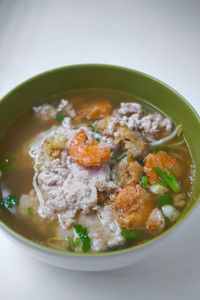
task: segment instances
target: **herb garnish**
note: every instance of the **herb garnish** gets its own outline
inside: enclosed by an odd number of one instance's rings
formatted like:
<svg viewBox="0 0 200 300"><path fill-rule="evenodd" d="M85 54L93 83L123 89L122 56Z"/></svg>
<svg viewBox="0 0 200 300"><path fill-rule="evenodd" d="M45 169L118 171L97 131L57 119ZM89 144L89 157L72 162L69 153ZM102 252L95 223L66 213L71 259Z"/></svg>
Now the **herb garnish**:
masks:
<svg viewBox="0 0 200 300"><path fill-rule="evenodd" d="M14 208L17 202L19 202L19 197L15 195L8 195L10 196L6 196L1 199L0 205L1 207L10 208Z"/></svg>
<svg viewBox="0 0 200 300"><path fill-rule="evenodd" d="M149 152L154 153L156 153L162 151L168 153L170 152L170 148L165 146L161 147L158 146L156 147Z"/></svg>
<svg viewBox="0 0 200 300"><path fill-rule="evenodd" d="M32 207L28 207L27 210L29 215L32 215L33 214L33 210Z"/></svg>
<svg viewBox="0 0 200 300"><path fill-rule="evenodd" d="M102 192L105 199L108 199L108 195L106 191L104 191Z"/></svg>
<svg viewBox="0 0 200 300"><path fill-rule="evenodd" d="M127 239L133 239L140 240L142 239L141 234L141 232L137 230L128 231L124 230L121 232L121 234L122 236Z"/></svg>
<svg viewBox="0 0 200 300"><path fill-rule="evenodd" d="M76 232L79 236L83 244L82 246L82 250L85 252L88 252L86 251L90 250L90 239L88 235L87 230L86 228L79 224L75 224L74 227L74 228Z"/></svg>
<svg viewBox="0 0 200 300"><path fill-rule="evenodd" d="M164 170L167 174L167 175L158 167L154 167L154 169L156 172L167 184L175 193L179 192L181 189L179 184L176 178L170 169L166 168Z"/></svg>
<svg viewBox="0 0 200 300"><path fill-rule="evenodd" d="M87 127L92 128L92 132L97 133L101 133L95 128L96 127L90 124L88 125L87 126Z"/></svg>
<svg viewBox="0 0 200 300"><path fill-rule="evenodd" d="M147 190L148 186L148 177L147 176L143 176L141 179L141 182L144 189Z"/></svg>
<svg viewBox="0 0 200 300"><path fill-rule="evenodd" d="M100 138L95 138L96 141L99 142L101 141Z"/></svg>
<svg viewBox="0 0 200 300"><path fill-rule="evenodd" d="M61 120L65 119L66 115L58 114L56 114L56 119L60 119Z"/></svg>
<svg viewBox="0 0 200 300"><path fill-rule="evenodd" d="M74 250L74 243L72 237L68 237L67 240L69 246L71 250Z"/></svg>
<svg viewBox="0 0 200 300"><path fill-rule="evenodd" d="M157 183L155 184L158 184L165 187L168 185L164 182L159 180L155 182Z"/></svg>
<svg viewBox="0 0 200 300"><path fill-rule="evenodd" d="M112 153L111 158L111 160L113 160L118 163L123 159L126 155L123 151L119 149L120 150L116 150L116 151Z"/></svg>
<svg viewBox="0 0 200 300"><path fill-rule="evenodd" d="M158 207L159 207L161 210L162 206L167 205L173 205L173 199L171 194L166 195L160 196L158 197L156 202Z"/></svg>

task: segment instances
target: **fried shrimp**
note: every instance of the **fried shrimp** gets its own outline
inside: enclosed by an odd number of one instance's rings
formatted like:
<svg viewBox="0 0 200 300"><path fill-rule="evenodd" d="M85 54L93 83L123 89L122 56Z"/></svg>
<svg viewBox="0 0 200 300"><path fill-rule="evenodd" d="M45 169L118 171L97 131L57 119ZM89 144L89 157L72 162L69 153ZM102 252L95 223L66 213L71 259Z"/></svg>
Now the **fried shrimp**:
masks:
<svg viewBox="0 0 200 300"><path fill-rule="evenodd" d="M114 213L115 217L120 225L128 230L144 228L149 215L151 213L153 206L153 201L150 193L146 192L138 183L136 186L127 186L120 191L117 197L114 201Z"/></svg>
<svg viewBox="0 0 200 300"><path fill-rule="evenodd" d="M112 108L112 107L109 101L100 101L102 102L98 102L88 105L84 108L78 111L76 119L79 120L85 120L83 119L92 120L99 120L110 115Z"/></svg>
<svg viewBox="0 0 200 300"><path fill-rule="evenodd" d="M93 166L98 166L102 164L107 162L110 158L110 148L101 145L98 141L94 139L88 140L88 138L84 130L80 130L77 134L72 140L69 147L69 151L73 159L80 164L86 167Z"/></svg>

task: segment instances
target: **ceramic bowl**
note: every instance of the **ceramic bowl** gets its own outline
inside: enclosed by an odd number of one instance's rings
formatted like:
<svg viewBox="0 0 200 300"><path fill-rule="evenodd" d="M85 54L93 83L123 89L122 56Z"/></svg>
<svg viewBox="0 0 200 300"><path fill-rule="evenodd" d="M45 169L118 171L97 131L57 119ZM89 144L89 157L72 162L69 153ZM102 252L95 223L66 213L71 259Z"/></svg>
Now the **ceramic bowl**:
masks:
<svg viewBox="0 0 200 300"><path fill-rule="evenodd" d="M199 137L200 127L200 120L198 115L188 102L179 94L168 86L156 79L150 76L137 71L115 66L94 64L96 65L81 65L69 66L56 69L43 73L28 80L18 86L5 96L0 102L0 137L9 125L19 116L34 105L40 104L44 102L53 95L59 94L68 90L72 90L87 88L105 88L130 93L141 99L148 101L151 105L155 106L172 118L178 124L182 124L185 136L191 152L196 169L194 185L192 195L185 210L176 224L159 236L141 245L123 250L104 253L90 254L85 253L81 254L58 251L42 246L27 239L17 233L0 219L0 227L7 236L33 256L50 264L69 269L78 270L105 270L117 268L137 262L152 252L155 248L164 238L168 237L170 243L170 237L169 233L173 233L174 229L181 224L184 219L188 216L199 201L200 195L200 141Z"/></svg>

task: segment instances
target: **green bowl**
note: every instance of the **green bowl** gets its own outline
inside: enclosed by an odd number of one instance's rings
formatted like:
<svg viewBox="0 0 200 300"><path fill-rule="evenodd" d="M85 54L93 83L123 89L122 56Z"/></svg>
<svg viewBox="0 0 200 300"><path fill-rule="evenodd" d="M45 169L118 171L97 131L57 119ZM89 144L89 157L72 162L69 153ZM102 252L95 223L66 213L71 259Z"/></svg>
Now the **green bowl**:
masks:
<svg viewBox="0 0 200 300"><path fill-rule="evenodd" d="M199 138L200 126L200 119L198 115L192 107L182 96L165 84L150 76L137 71L115 66L92 64L90 65L77 65L64 67L56 69L43 73L32 78L19 85L4 97L0 102L0 137L4 133L7 127L18 117L33 106L44 102L51 97L65 92L69 90L75 90L89 88L102 88L129 93L143 100L156 107L169 116L178 124L182 124L185 137L189 146L195 167L195 178L191 197L186 208L176 224L159 236L141 245L131 248L123 250L104 253L90 254L80 254L53 250L35 243L23 237L17 233L0 219L0 226L6 234L16 241L19 245L23 246L36 257L54 265L77 270L102 270L115 268L130 264L139 260L150 253L150 249L165 237L187 217L199 201L200 195L200 188L199 184L200 176L200 142Z"/></svg>

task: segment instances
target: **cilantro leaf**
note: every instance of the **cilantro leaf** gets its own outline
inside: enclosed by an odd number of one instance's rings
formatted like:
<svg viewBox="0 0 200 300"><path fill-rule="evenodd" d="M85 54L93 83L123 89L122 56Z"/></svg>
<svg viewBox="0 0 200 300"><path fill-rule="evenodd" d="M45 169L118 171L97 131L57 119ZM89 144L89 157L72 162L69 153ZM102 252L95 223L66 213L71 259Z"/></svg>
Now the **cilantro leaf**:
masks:
<svg viewBox="0 0 200 300"><path fill-rule="evenodd" d="M121 234L122 236L127 239L133 239L140 240L142 239L141 234L141 232L137 230L128 231L124 230L121 232Z"/></svg>
<svg viewBox="0 0 200 300"><path fill-rule="evenodd" d="M158 197L156 202L158 207L159 207L161 210L162 206L167 205L173 205L173 199L171 194L166 195L160 196Z"/></svg>
<svg viewBox="0 0 200 300"><path fill-rule="evenodd" d="M61 120L65 119L66 116L61 114L56 114L56 119L60 119Z"/></svg>
<svg viewBox="0 0 200 300"><path fill-rule="evenodd" d="M6 196L1 199L0 206L7 208L14 208L17 202L19 202L19 197L15 195L9 195L11 196Z"/></svg>
<svg viewBox="0 0 200 300"><path fill-rule="evenodd" d="M82 250L85 252L88 252L86 251L90 250L91 244L90 239L88 235L87 230L86 228L79 224L75 224L74 227L75 230L79 236L83 244L82 246Z"/></svg>

